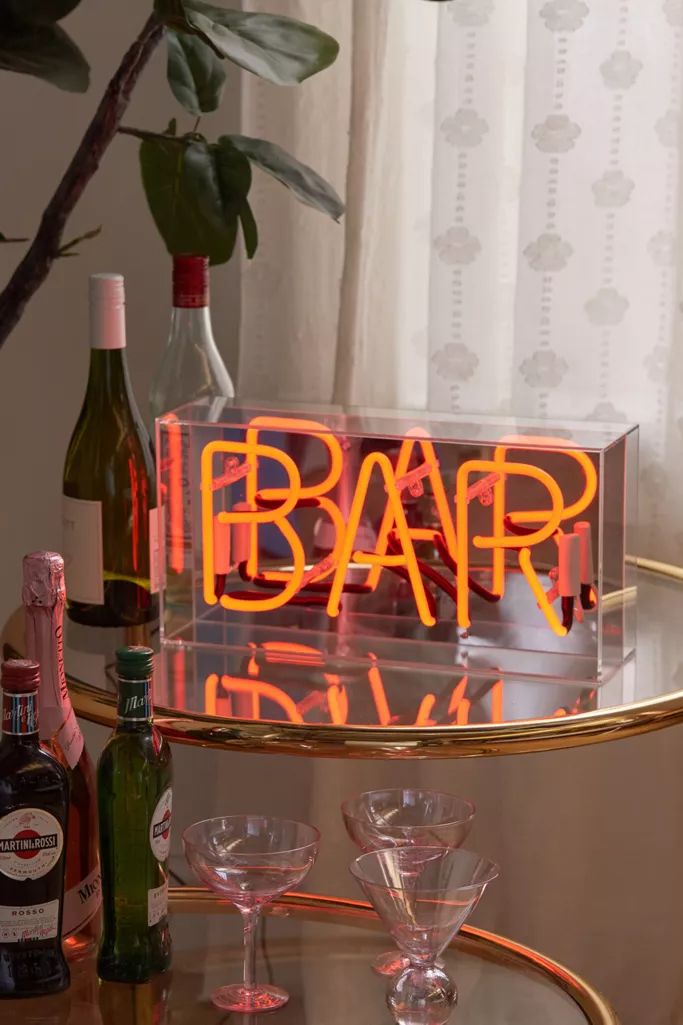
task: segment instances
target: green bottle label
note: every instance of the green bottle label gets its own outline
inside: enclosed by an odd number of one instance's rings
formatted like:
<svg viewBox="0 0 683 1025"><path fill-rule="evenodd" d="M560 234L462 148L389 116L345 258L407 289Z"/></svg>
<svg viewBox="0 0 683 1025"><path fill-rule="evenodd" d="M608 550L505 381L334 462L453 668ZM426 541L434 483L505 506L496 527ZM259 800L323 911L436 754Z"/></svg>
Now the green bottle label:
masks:
<svg viewBox="0 0 683 1025"><path fill-rule="evenodd" d="M130 721L147 720L152 719L151 682L149 678L134 680L119 678L119 686L117 712L119 719Z"/></svg>

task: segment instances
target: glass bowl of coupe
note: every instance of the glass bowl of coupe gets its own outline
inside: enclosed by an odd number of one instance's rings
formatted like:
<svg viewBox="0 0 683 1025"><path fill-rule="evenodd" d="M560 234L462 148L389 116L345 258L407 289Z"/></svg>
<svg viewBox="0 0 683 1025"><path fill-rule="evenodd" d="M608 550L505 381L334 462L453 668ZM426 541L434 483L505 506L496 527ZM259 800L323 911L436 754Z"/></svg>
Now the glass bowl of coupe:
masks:
<svg viewBox="0 0 683 1025"><path fill-rule="evenodd" d="M466 840L472 827L476 810L472 802L456 795L420 788L405 788L369 791L347 800L341 806L343 820L350 839L363 852L399 847L434 846L452 849L459 848ZM407 966L407 958L396 950L379 956L373 963L373 969L377 974L392 976Z"/></svg>
<svg viewBox="0 0 683 1025"><path fill-rule="evenodd" d="M209 819L195 823L185 830L182 838L186 858L200 881L233 903L241 913L244 925L245 955L243 982L218 988L212 995L213 1004L221 1010L245 1013L270 1011L284 1005L289 998L286 991L272 985L258 985L255 980L255 936L261 908L300 883L308 873L317 857L321 835L315 827L291 820L255 815L236 815Z"/></svg>

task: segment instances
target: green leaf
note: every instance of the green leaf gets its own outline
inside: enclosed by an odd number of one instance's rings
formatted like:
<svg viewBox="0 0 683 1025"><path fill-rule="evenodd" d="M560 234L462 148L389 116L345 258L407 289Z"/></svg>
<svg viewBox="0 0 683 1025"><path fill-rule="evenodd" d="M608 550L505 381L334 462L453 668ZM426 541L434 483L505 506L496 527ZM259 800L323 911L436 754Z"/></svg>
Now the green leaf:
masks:
<svg viewBox="0 0 683 1025"><path fill-rule="evenodd" d="M194 31L187 18L184 6L183 0L154 0L154 10L158 18L168 27L191 33Z"/></svg>
<svg viewBox="0 0 683 1025"><path fill-rule="evenodd" d="M223 62L208 45L196 36L168 30L167 37L168 46L167 77L172 91L178 101L190 114L197 115L216 110L220 103L226 76Z"/></svg>
<svg viewBox="0 0 683 1025"><path fill-rule="evenodd" d="M8 237L0 232L0 243L6 243L4 244L13 243L20 243L29 241L28 238L20 237Z"/></svg>
<svg viewBox="0 0 683 1025"><path fill-rule="evenodd" d="M238 212L244 240L246 253L249 259L253 259L258 247L258 231L256 222L250 205L246 199Z"/></svg>
<svg viewBox="0 0 683 1025"><path fill-rule="evenodd" d="M64 31L58 25L35 25L16 29L3 28L0 34L0 69L38 77L64 90L74 92L85 92L89 84L89 67L81 52Z"/></svg>
<svg viewBox="0 0 683 1025"><path fill-rule="evenodd" d="M275 144L262 140L239 135L233 135L228 137L234 147L241 151L249 160L274 177L293 191L300 201L330 216L338 222L344 212L345 207L335 190L315 171L292 156Z"/></svg>
<svg viewBox="0 0 683 1025"><path fill-rule="evenodd" d="M185 14L194 31L220 55L264 79L279 85L294 85L325 69L335 61L339 51L339 45L333 37L306 23L282 16L224 9L200 0L183 0Z"/></svg>
<svg viewBox="0 0 683 1025"><path fill-rule="evenodd" d="M251 178L250 169L244 167L244 158L230 145L213 145L190 138L185 145L157 138L149 138L142 142L140 152L142 178L147 200L155 222L169 252L175 254L190 252L207 255L212 264L224 263L232 256L237 236L239 211L245 200Z"/></svg>
<svg viewBox="0 0 683 1025"><path fill-rule="evenodd" d="M15 23L52 24L62 19L78 6L81 0L0 0L0 20L7 20Z"/></svg>
<svg viewBox="0 0 683 1025"><path fill-rule="evenodd" d="M90 240L98 236L102 230L102 225L90 230L62 245L57 254L58 258L70 257L80 255L75 251L74 247L84 241Z"/></svg>

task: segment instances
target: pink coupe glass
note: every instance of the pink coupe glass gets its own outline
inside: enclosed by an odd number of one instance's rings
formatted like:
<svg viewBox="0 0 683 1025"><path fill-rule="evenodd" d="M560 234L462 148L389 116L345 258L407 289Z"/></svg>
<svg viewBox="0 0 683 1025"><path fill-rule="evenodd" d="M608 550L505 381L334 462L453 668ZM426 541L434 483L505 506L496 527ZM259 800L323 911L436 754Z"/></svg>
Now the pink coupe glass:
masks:
<svg viewBox="0 0 683 1025"><path fill-rule="evenodd" d="M270 1011L284 1005L289 998L288 993L279 987L257 984L255 980L255 934L262 907L300 883L314 864L318 853L320 838L318 830L309 825L290 820L252 815L239 815L215 818L197 822L184 831L182 839L186 858L200 881L232 902L243 917L245 954L243 982L218 988L212 995L213 1004L221 1010L245 1013Z"/></svg>

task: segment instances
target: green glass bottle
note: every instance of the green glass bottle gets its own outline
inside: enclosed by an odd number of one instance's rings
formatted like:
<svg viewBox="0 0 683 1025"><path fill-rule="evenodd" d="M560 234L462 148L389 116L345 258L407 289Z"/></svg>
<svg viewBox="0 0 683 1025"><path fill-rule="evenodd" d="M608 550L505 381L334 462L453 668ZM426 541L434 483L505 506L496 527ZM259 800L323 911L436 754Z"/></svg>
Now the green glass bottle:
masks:
<svg viewBox="0 0 683 1025"><path fill-rule="evenodd" d="M98 973L101 979L131 983L144 982L169 968L171 960L171 940L167 914L168 882L167 860L169 855L172 800L172 768L170 747L153 723L151 687L153 652L148 647L132 646L118 649L116 655L118 682L118 722L100 757L97 770L103 922L103 932L98 958Z"/></svg>
<svg viewBox="0 0 683 1025"><path fill-rule="evenodd" d="M90 368L84 402L68 447L63 474L63 549L66 567L67 611L71 620L88 626L121 627L152 622L158 615L157 581L154 566L157 538L156 488L152 445L136 404L127 368L126 351L124 282L120 274L98 274L90 277L90 321L91 343Z"/></svg>

